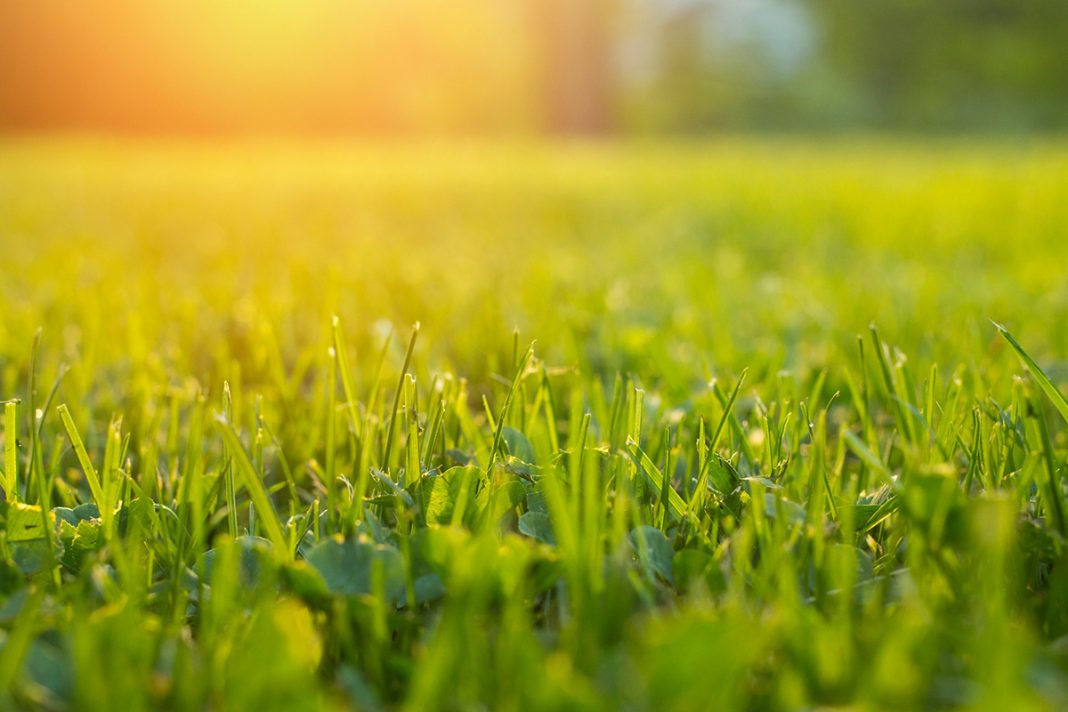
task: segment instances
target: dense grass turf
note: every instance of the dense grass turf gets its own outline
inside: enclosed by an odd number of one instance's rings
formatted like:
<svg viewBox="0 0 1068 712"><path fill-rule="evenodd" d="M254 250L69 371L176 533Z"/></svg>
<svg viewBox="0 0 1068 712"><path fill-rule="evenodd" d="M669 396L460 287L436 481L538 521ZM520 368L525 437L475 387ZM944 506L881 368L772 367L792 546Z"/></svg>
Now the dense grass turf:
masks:
<svg viewBox="0 0 1068 712"><path fill-rule="evenodd" d="M763 709L804 706L1047 708L1068 706L1068 575L1065 470L1068 408L1056 387L1068 377L1068 147L1057 145L728 143L699 146L510 148L224 147L11 144L0 149L0 397L13 399L4 410L0 544L0 708L164 709ZM1035 361L1023 357L989 320L1003 323Z"/></svg>

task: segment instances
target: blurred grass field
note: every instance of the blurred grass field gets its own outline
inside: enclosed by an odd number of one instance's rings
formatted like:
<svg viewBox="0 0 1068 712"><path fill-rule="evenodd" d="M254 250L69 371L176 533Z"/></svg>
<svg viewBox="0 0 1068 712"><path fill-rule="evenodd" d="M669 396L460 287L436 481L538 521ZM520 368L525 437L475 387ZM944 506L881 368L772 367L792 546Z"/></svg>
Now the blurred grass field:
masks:
<svg viewBox="0 0 1068 712"><path fill-rule="evenodd" d="M5 411L0 586L0 706L58 709L757 709L814 707L1052 709L1068 705L1068 566L1064 471L1068 429L1040 375L1068 382L1068 146L1061 142L734 139L700 144L395 145L7 142L0 149L0 397L13 399ZM1028 369L990 322L1003 323L1038 364Z"/></svg>

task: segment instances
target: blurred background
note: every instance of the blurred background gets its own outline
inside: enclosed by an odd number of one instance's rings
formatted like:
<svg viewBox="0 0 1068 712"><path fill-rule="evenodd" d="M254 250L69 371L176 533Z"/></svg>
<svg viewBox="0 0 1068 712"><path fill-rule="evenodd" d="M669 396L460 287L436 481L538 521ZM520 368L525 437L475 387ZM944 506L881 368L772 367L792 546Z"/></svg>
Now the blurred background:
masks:
<svg viewBox="0 0 1068 712"><path fill-rule="evenodd" d="M680 135L728 131L898 131L930 133L1046 132L1068 126L1068 3L1059 0L582 0L94 0L0 0L0 130L18 132L134 133L180 135Z"/></svg>

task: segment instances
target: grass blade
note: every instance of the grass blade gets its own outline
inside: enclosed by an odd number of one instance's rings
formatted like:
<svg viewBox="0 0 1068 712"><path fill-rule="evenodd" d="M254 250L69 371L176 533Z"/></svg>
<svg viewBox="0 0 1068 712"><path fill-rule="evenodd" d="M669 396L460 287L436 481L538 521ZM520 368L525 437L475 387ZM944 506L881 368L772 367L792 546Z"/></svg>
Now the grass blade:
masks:
<svg viewBox="0 0 1068 712"><path fill-rule="evenodd" d="M1068 422L1068 400L1006 328L996 322L991 322L1018 355L1043 392L1063 418Z"/></svg>
<svg viewBox="0 0 1068 712"><path fill-rule="evenodd" d="M289 545L263 483L254 468L232 424L221 414L216 416L217 423L222 433L225 443L230 455L233 471L240 476L248 492L260 522L269 539L278 551L284 552L287 559L292 557Z"/></svg>
<svg viewBox="0 0 1068 712"><path fill-rule="evenodd" d="M486 470L487 476L491 475L495 462L500 450L503 437L503 430L511 405L513 397L526 370L528 364L533 355L534 344L532 343L517 364L515 374L496 423L493 441Z"/></svg>
<svg viewBox="0 0 1068 712"><path fill-rule="evenodd" d="M17 442L17 401L7 401L4 407L4 430L5 442L4 465L4 477L3 488L8 500L12 502L18 501Z"/></svg>
<svg viewBox="0 0 1068 712"><path fill-rule="evenodd" d="M83 442L70 414L66 404L60 404L57 409L85 476L93 499L97 505L102 519L106 521L110 516L110 512L106 512L104 492L99 479L98 474L89 457Z"/></svg>
<svg viewBox="0 0 1068 712"><path fill-rule="evenodd" d="M420 322L415 322L406 352L395 394L386 436L385 446L381 464L383 470L389 472L390 468L390 458L392 450L396 419L406 375L409 367L420 328Z"/></svg>

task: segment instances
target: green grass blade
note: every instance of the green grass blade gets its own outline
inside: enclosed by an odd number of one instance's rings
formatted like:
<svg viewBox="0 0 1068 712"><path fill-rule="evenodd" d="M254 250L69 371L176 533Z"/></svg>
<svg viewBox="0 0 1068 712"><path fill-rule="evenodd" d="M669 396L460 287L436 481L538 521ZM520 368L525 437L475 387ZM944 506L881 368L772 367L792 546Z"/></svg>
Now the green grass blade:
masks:
<svg viewBox="0 0 1068 712"><path fill-rule="evenodd" d="M266 489L242 444L233 426L223 415L218 414L216 420L230 455L234 473L239 474L253 504L259 521L273 545L288 558L292 558L292 553Z"/></svg>
<svg viewBox="0 0 1068 712"><path fill-rule="evenodd" d="M1034 360L1023 348L1006 328L996 322L992 322L994 326L1018 355L1043 392L1063 418L1068 423L1068 400L1042 370Z"/></svg>
<svg viewBox="0 0 1068 712"><path fill-rule="evenodd" d="M667 507L675 520L683 519L686 515L686 504L660 471L640 446L632 440L630 445L632 456L640 467L653 492L658 494L666 493Z"/></svg>
<svg viewBox="0 0 1068 712"><path fill-rule="evenodd" d="M4 407L4 430L5 442L4 465L4 479L3 488L8 500L14 502L18 501L17 443L17 401L7 401Z"/></svg>
<svg viewBox="0 0 1068 712"><path fill-rule="evenodd" d="M345 409L352 431L356 436L360 436L360 428L357 416L352 377L343 336L341 330L339 317L332 316L332 329L333 345L336 356L338 373L340 377L343 392L345 396Z"/></svg>
<svg viewBox="0 0 1068 712"><path fill-rule="evenodd" d="M413 327L412 334L406 352L394 397L387 432L383 456L381 464L383 470L388 472L390 467L390 461L392 450L396 419L406 375L408 371L420 328L420 323L416 322Z"/></svg>
<svg viewBox="0 0 1068 712"><path fill-rule="evenodd" d="M110 512L106 512L106 506L104 492L96 470L89 457L81 437L65 404L61 404L56 408L84 473L93 499L100 511L101 518L106 520L110 516Z"/></svg>
<svg viewBox="0 0 1068 712"><path fill-rule="evenodd" d="M503 431L515 392L518 390L520 382L533 355L534 346L533 342L519 361L510 387L500 412L496 420L494 436L486 470L487 475L491 474L502 444Z"/></svg>

